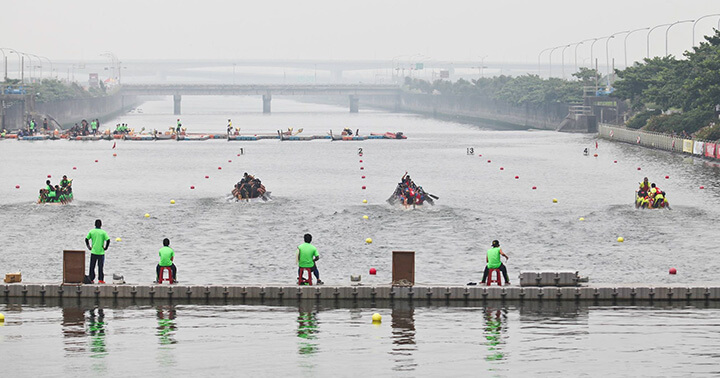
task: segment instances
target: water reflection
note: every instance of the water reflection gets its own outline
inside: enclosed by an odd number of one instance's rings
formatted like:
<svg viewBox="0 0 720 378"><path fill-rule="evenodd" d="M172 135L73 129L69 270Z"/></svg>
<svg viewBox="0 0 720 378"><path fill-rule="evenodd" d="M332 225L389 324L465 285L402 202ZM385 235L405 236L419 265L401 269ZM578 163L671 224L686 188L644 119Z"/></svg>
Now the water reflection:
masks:
<svg viewBox="0 0 720 378"><path fill-rule="evenodd" d="M392 329L392 337L393 347L390 354L396 357L394 359L395 365L392 370L401 371L409 371L414 370L417 365L413 357L413 353L417 350L415 336L414 307L411 306L406 308L394 307L391 313L392 321L391 325Z"/></svg>
<svg viewBox="0 0 720 378"><path fill-rule="evenodd" d="M297 319L298 326L297 335L301 340L299 344L298 354L302 355L312 355L318 352L317 335L319 331L318 326L317 311L311 307L299 306L298 309L299 313Z"/></svg>
<svg viewBox="0 0 720 378"><path fill-rule="evenodd" d="M484 335L487 341L488 350L490 353L486 356L486 360L493 361L502 360L505 356L503 349L505 341L507 329L503 325L507 323L507 309L496 309L487 307L484 312Z"/></svg>
<svg viewBox="0 0 720 378"><path fill-rule="evenodd" d="M90 345L91 357L96 357L100 358L104 357L108 354L106 342L106 326L104 310L101 308L93 309L88 310L89 315L87 333L90 337Z"/></svg>
<svg viewBox="0 0 720 378"><path fill-rule="evenodd" d="M85 316L84 309L77 307L62 307L62 314L63 318L62 323L62 331L64 339L64 350L71 353L85 352Z"/></svg>
<svg viewBox="0 0 720 378"><path fill-rule="evenodd" d="M176 344L177 342L174 336L177 329L176 320L176 310L174 305L167 306L159 306L156 308L157 326L157 335L159 339L159 343L162 345L167 345Z"/></svg>

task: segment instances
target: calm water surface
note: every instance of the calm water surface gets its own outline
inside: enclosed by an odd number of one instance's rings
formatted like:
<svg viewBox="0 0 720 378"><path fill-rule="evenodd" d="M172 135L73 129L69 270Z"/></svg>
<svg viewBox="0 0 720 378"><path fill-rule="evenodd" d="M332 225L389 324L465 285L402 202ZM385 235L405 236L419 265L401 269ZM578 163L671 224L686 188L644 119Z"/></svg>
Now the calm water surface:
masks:
<svg viewBox="0 0 720 378"><path fill-rule="evenodd" d="M681 376L719 374L720 310L703 306L654 307L643 306L588 307L571 303L488 304L476 307L415 307L399 303L392 307L328 306L310 302L294 306L271 305L153 304L137 305L78 303L71 301L62 306L6 304L0 306L7 318L5 326L0 328L0 350L3 360L3 374L10 376L157 376L165 374L219 376L487 376L518 376L525 373L534 376ZM383 315L382 324L371 324L371 316L375 311Z"/></svg>

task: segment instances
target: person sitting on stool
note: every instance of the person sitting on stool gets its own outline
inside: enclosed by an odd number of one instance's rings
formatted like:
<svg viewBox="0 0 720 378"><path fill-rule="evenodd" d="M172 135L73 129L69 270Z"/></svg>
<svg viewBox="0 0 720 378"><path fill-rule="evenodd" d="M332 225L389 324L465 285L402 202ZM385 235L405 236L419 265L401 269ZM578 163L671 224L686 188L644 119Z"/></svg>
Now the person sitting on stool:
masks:
<svg viewBox="0 0 720 378"><path fill-rule="evenodd" d="M161 267L171 267L172 276L170 279L171 283L177 282L177 269L174 263L174 250L169 247L170 242L168 238L163 239L163 247L159 251L160 261L156 268L156 282L160 282Z"/></svg>
<svg viewBox="0 0 720 378"><path fill-rule="evenodd" d="M481 283L485 283L490 269L499 269L503 274L505 280L505 284L509 286L510 282L506 267L501 261L501 256L505 257L507 262L508 256L501 250L498 240L493 240L492 244L492 248L487 251L486 260L487 265L486 265Z"/></svg>
<svg viewBox="0 0 720 378"><path fill-rule="evenodd" d="M296 260L298 264L298 278L303 276L302 272L303 268L309 268L314 271L315 266L315 262L319 259L319 255L316 247L311 244L312 240L312 235L308 233L304 235L304 243L298 246L297 249ZM315 275L317 276L319 281L319 273ZM318 284L322 284L320 281Z"/></svg>

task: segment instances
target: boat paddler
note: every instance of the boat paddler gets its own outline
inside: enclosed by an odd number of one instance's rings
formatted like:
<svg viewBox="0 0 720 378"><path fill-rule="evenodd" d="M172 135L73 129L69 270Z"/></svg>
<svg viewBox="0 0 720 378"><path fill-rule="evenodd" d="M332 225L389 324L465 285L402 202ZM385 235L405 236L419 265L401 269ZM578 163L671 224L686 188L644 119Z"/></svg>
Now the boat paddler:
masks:
<svg viewBox="0 0 720 378"><path fill-rule="evenodd" d="M645 177L642 183L640 183L640 186L639 191L641 191L648 192L650 189L650 185L648 179L648 177Z"/></svg>

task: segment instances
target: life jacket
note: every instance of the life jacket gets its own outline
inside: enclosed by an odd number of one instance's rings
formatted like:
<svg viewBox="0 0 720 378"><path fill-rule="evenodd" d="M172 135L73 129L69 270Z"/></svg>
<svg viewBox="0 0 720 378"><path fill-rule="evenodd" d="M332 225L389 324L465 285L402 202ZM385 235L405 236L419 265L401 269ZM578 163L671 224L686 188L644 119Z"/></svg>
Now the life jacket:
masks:
<svg viewBox="0 0 720 378"><path fill-rule="evenodd" d="M650 190L650 185L644 182L642 183L640 183L640 191L646 191Z"/></svg>

